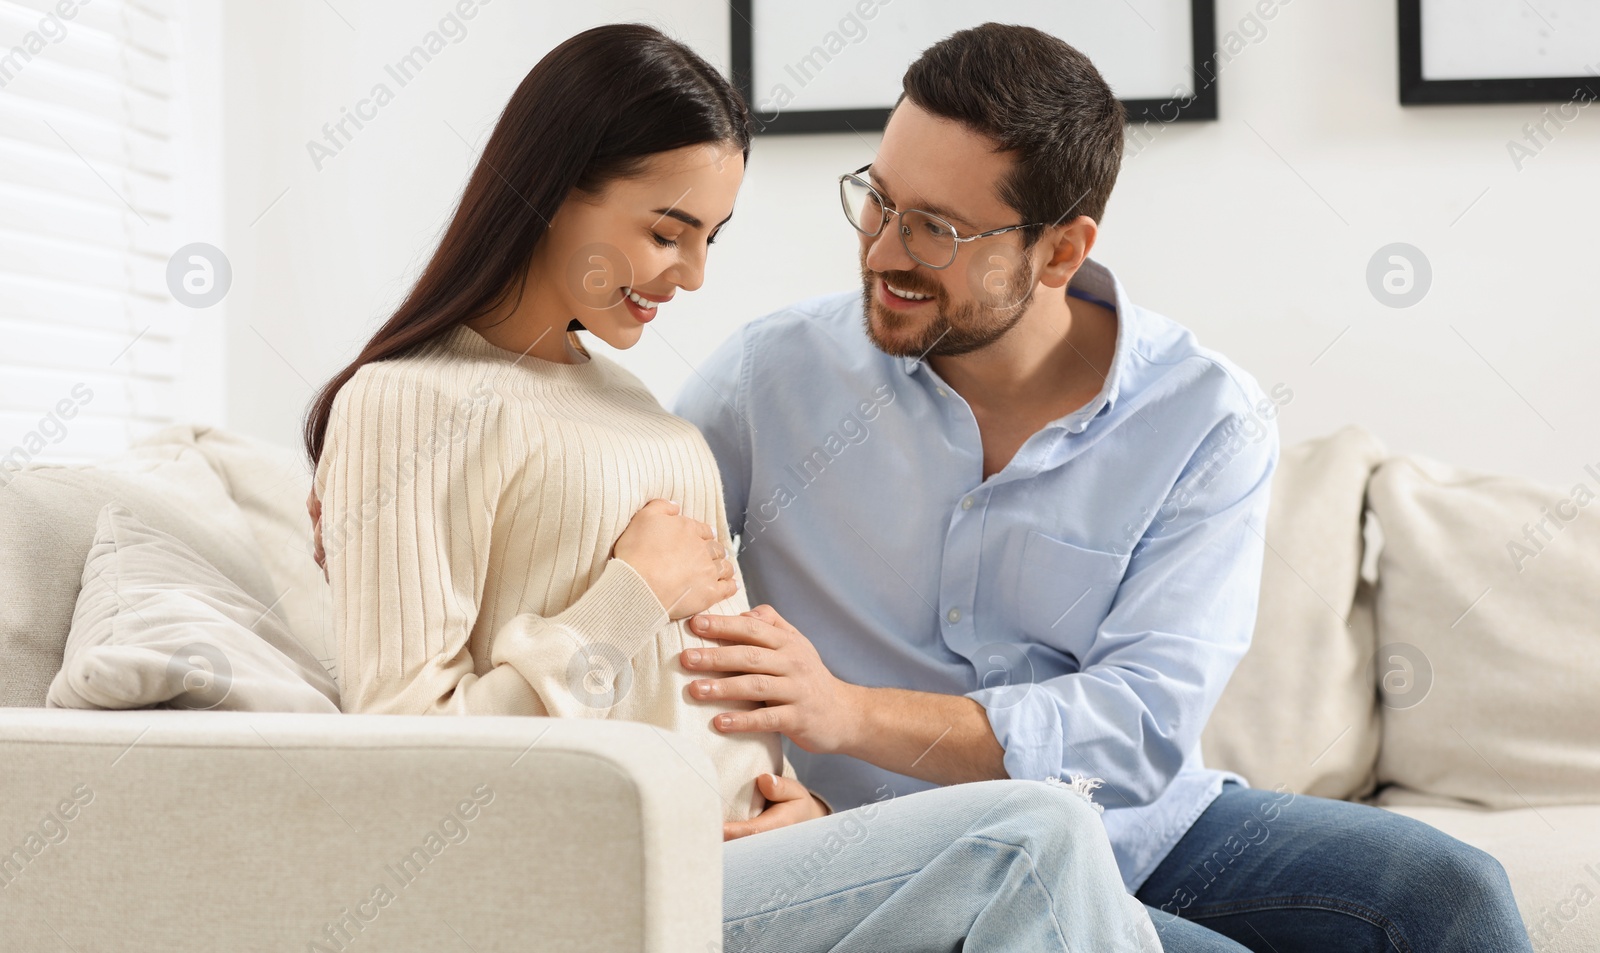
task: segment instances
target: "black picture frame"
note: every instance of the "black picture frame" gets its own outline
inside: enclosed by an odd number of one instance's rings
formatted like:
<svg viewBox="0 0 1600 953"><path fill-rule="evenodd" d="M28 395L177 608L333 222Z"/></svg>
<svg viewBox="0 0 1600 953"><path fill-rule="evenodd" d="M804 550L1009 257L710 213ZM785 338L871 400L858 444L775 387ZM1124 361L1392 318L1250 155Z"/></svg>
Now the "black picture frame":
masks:
<svg viewBox="0 0 1600 953"><path fill-rule="evenodd" d="M734 83L751 106L753 127L757 134L773 135L842 132L881 132L886 124L891 108L815 110L786 110L768 120L761 117L755 107L753 13L753 0L729 0L732 47L731 63ZM1194 96L1171 99L1123 99L1129 124L1216 120L1218 116L1216 70L1207 68L1216 55L1215 0L1190 0Z"/></svg>
<svg viewBox="0 0 1600 953"><path fill-rule="evenodd" d="M1600 78L1593 76L1521 78L1428 80L1424 78L1422 59L1422 0L1398 0L1399 78L1399 96L1401 105L1480 104L1572 101L1586 87L1592 100L1600 89Z"/></svg>

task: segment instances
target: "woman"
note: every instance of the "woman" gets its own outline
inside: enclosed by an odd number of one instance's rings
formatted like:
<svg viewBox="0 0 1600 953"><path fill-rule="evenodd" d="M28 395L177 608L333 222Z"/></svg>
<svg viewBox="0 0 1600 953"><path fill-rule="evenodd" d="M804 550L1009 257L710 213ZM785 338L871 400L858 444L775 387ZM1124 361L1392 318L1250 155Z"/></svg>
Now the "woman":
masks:
<svg viewBox="0 0 1600 953"><path fill-rule="evenodd" d="M1159 949L1145 911L1122 887L1103 829L1088 799L1063 787L1030 781L994 781L948 787L834 814L796 779L775 734L720 734L709 725L721 705L689 700L679 652L709 643L688 632L684 621L699 612L746 612L715 461L694 426L665 412L633 374L581 345L580 327L619 349L630 347L678 290L700 287L708 248L730 216L751 144L747 108L721 75L686 47L645 26L612 24L571 37L537 64L514 93L488 142L441 243L410 294L354 361L327 384L309 411L304 439L316 473L311 508L333 593L345 711L629 718L676 730L704 746L717 768L728 838L759 814L762 830L725 845L725 936L783 950L997 949ZM871 851L844 851L798 887L784 870L858 829L871 828Z"/></svg>

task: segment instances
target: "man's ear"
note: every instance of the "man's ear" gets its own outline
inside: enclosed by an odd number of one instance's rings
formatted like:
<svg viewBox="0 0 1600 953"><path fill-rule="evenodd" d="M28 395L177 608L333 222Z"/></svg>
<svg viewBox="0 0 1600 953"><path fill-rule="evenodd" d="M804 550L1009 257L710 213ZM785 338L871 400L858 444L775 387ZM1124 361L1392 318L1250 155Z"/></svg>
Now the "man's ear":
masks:
<svg viewBox="0 0 1600 953"><path fill-rule="evenodd" d="M1088 256L1097 237L1097 223L1090 216L1081 215L1071 221L1048 229L1041 239L1047 258L1039 279L1042 284L1054 288L1065 287Z"/></svg>

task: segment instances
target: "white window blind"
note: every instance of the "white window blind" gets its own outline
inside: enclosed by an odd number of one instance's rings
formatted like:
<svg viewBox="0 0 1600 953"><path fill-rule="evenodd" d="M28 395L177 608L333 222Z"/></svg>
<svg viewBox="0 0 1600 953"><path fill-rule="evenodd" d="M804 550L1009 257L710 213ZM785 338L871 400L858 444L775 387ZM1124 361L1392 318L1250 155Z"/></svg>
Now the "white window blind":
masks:
<svg viewBox="0 0 1600 953"><path fill-rule="evenodd" d="M171 0L0 0L0 485L18 464L94 461L175 420L180 334L191 318L166 290L166 263L174 249L175 169L173 136L176 6Z"/></svg>

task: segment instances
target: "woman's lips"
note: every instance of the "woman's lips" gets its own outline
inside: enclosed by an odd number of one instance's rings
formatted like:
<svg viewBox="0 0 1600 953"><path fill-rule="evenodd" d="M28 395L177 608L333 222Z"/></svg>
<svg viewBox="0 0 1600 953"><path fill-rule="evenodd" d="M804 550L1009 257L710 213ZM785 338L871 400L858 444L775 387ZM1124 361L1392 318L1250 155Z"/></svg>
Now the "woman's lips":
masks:
<svg viewBox="0 0 1600 953"><path fill-rule="evenodd" d="M630 292L640 297L658 304L670 301L673 296L669 295L664 297L648 294L626 286L619 289L623 302L635 318L642 323L648 323L657 313L658 307L646 308L639 305L630 298Z"/></svg>
<svg viewBox="0 0 1600 953"><path fill-rule="evenodd" d="M622 298L624 304L634 318L641 323L648 323L656 315L657 309L645 309L637 304L625 295Z"/></svg>

